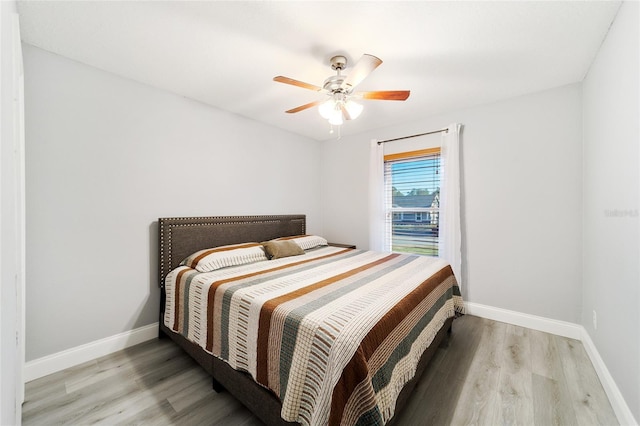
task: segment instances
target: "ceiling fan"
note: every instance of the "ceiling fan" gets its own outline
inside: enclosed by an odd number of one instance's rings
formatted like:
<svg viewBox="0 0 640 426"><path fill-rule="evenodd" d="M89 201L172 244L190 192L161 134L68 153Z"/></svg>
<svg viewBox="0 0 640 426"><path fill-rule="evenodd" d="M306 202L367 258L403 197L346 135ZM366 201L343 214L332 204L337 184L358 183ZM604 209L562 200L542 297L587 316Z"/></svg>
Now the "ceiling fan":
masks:
<svg viewBox="0 0 640 426"><path fill-rule="evenodd" d="M296 86L322 93L328 96L329 100L320 100L308 103L286 111L286 113L296 113L317 106L321 115L333 125L342 125L344 120L356 119L362 111L363 106L354 101L359 99L374 100L384 100L405 101L411 93L407 90L393 91L376 91L358 92L354 91L355 87L382 63L380 59L372 55L364 54L352 68L349 75L342 75L341 72L346 68L347 60L345 56L335 56L331 58L331 68L336 71L336 75L331 76L326 79L321 87L282 76L275 76L273 81Z"/></svg>

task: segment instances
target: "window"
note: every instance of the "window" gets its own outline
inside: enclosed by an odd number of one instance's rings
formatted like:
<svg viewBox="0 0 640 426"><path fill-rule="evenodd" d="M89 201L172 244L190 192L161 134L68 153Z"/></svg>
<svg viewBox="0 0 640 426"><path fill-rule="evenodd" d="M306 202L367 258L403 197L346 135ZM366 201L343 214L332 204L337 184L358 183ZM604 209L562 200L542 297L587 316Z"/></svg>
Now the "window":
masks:
<svg viewBox="0 0 640 426"><path fill-rule="evenodd" d="M385 205L385 216L387 220L385 227L385 245L395 252L405 252L433 256L438 256L440 180L440 148L431 149L388 155L384 159Z"/></svg>

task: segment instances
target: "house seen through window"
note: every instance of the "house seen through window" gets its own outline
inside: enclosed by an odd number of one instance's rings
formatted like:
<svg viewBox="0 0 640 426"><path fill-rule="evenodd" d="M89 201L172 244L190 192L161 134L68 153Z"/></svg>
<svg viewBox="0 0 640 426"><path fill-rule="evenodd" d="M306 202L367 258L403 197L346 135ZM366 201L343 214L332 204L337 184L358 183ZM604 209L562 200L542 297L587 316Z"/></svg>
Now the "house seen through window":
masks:
<svg viewBox="0 0 640 426"><path fill-rule="evenodd" d="M385 230L386 245L391 251L412 253L433 256L438 256L439 214L440 190L440 151L438 147L430 149L390 155L385 155L385 211L387 220Z"/></svg>

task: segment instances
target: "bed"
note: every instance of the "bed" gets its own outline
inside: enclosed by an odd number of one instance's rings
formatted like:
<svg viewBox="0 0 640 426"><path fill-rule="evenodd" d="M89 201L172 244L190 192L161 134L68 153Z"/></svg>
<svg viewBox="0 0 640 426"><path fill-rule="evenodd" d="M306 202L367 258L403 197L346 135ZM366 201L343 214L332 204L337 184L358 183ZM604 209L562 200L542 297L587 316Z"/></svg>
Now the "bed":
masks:
<svg viewBox="0 0 640 426"><path fill-rule="evenodd" d="M453 319L463 311L460 292L450 267L439 259L359 250L329 244L320 236L306 236L306 219L303 215L159 218L159 273L161 292L160 335L170 337L189 354L212 376L214 389L228 391L268 425L314 425L393 424L393 415L401 410L417 381L440 343L450 332Z"/></svg>

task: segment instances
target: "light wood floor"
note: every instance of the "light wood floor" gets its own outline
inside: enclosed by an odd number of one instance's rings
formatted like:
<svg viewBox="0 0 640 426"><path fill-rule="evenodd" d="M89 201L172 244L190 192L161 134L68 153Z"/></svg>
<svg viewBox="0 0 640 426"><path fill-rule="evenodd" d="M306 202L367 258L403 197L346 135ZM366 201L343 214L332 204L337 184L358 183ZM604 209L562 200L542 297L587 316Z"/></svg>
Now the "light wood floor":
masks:
<svg viewBox="0 0 640 426"><path fill-rule="evenodd" d="M467 315L454 321L452 336L447 344L441 346L416 388L407 407L398 417L398 425L515 425L614 425L619 424L581 342ZM203 370L168 339L151 341L28 383L23 411L23 425L89 424L166 425L204 425L247 426L263 424L227 393L216 394L211 388L211 380Z"/></svg>

